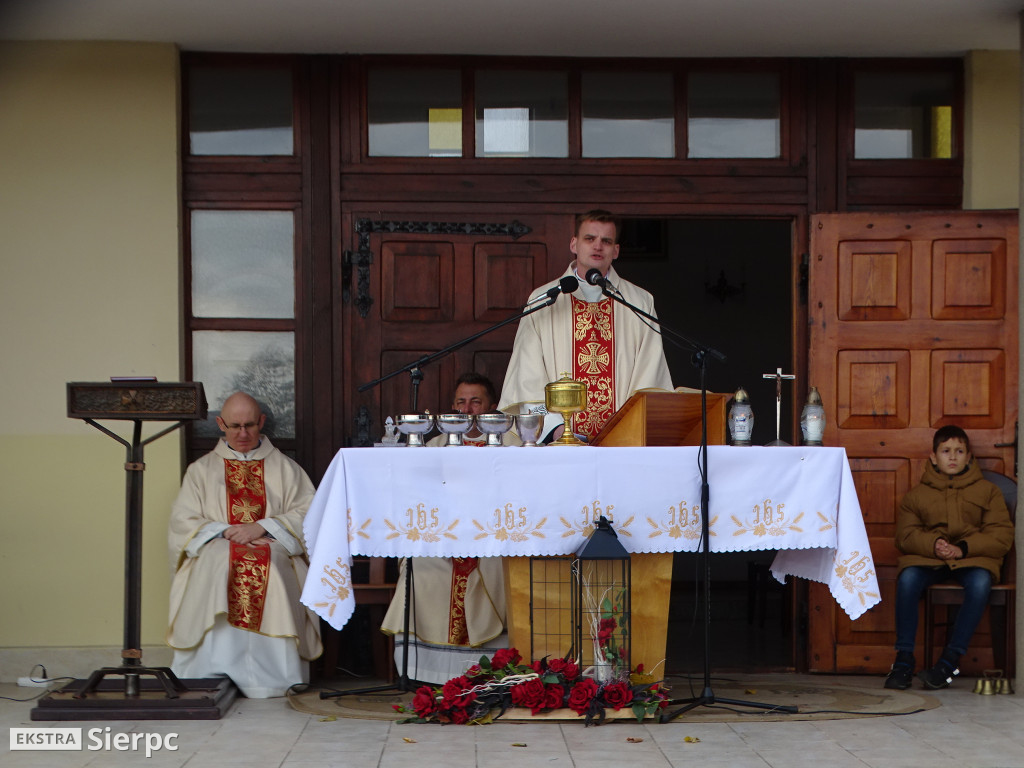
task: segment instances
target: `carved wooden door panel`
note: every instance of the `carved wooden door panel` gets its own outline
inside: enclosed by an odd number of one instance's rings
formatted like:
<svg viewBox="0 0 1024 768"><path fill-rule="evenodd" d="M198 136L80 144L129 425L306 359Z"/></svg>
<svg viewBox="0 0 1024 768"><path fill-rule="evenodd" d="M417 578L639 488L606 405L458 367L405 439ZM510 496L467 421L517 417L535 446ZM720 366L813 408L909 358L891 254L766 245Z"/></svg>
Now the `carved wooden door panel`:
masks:
<svg viewBox="0 0 1024 768"><path fill-rule="evenodd" d="M955 422L967 431L980 466L1014 476L1015 423L1017 419L1017 212L955 212L947 214L841 214L814 216L811 221L809 383L819 387L828 416L825 444L845 447L850 460L881 589L882 602L856 621L851 621L820 584L810 585L809 669L826 672L885 672L891 664L895 639L894 598L897 552L893 543L897 502L922 477L935 428ZM966 672L993 666L985 618L962 665ZM923 655L923 634L919 631L917 646Z"/></svg>
<svg viewBox="0 0 1024 768"><path fill-rule="evenodd" d="M368 445L382 438L386 416L409 412L412 405L413 384L409 373L402 373L360 393L357 388L485 329L519 312L531 288L557 276L572 259L567 247L572 234L572 216L530 215L497 210L489 214L383 213L354 212L342 218L349 246L343 258L339 284L343 294L335 358L336 380L345 400L336 429L341 445ZM500 391L518 323L513 322L422 368L423 378L416 397L418 410L448 411L456 378L471 369L489 376Z"/></svg>

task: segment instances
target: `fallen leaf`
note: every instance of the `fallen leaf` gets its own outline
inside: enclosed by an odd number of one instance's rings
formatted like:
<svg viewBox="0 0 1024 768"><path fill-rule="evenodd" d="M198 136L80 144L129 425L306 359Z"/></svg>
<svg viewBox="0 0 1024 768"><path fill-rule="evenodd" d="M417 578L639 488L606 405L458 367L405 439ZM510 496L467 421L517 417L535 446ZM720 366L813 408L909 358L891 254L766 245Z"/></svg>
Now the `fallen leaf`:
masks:
<svg viewBox="0 0 1024 768"><path fill-rule="evenodd" d="M525 743L512 743L511 746L514 747L526 747L529 746Z"/></svg>
<svg viewBox="0 0 1024 768"><path fill-rule="evenodd" d="M627 743L639 743L643 742L643 738L635 737L627 737L627 740L626 738Z"/></svg>
<svg viewBox="0 0 1024 768"><path fill-rule="evenodd" d="M699 743L701 740L697 737L687 736L684 738L684 742L689 743Z"/></svg>
<svg viewBox="0 0 1024 768"><path fill-rule="evenodd" d="M417 743L416 740L408 737L403 737L403 741L406 743Z"/></svg>
<svg viewBox="0 0 1024 768"><path fill-rule="evenodd" d="M747 689L743 692L750 695L754 695L757 693L756 689Z"/></svg>
<svg viewBox="0 0 1024 768"><path fill-rule="evenodd" d="M319 719L320 722L333 722L337 720L337 717L333 715L329 715L331 716L326 716Z"/></svg>

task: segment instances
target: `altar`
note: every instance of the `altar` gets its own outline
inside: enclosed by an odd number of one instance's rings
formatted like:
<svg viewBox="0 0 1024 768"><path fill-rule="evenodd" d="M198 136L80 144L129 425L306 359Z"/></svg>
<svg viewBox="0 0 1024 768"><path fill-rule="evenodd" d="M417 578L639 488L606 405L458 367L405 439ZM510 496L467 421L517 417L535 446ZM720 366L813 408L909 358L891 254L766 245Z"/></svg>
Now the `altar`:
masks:
<svg viewBox="0 0 1024 768"><path fill-rule="evenodd" d="M701 530L699 447L681 447L407 448L341 449L326 472L306 517L304 531L311 564L301 601L338 630L346 624L356 607L351 580L351 556L402 557L436 556L519 557L574 554L601 515L609 519L626 549L640 557L699 551ZM712 447L708 446L710 552L779 550L770 569L780 583L790 575L826 584L836 601L853 620L881 601L874 565L845 449L822 447ZM651 655L664 648L665 632L634 615L634 637L653 636ZM514 645L523 625L522 608L510 621L510 639ZM644 567L634 571L634 592L643 588ZM652 618L667 621L667 591L665 615Z"/></svg>

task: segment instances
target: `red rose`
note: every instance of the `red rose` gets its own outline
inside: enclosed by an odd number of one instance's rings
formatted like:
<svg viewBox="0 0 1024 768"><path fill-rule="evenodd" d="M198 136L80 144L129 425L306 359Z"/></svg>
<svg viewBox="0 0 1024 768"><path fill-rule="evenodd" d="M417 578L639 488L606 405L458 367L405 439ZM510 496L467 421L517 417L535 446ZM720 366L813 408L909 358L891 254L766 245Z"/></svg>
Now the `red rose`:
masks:
<svg viewBox="0 0 1024 768"><path fill-rule="evenodd" d="M618 710L630 703L633 699L633 693L629 686L622 682L615 682L607 684L603 691L603 699L606 704Z"/></svg>
<svg viewBox="0 0 1024 768"><path fill-rule="evenodd" d="M493 670L499 670L511 665L515 665L519 663L522 658L518 651L514 648L508 649L501 649L496 652L492 658L491 665Z"/></svg>
<svg viewBox="0 0 1024 768"><path fill-rule="evenodd" d="M434 696L434 691L428 686L421 686L416 692L412 701L412 706L418 717L424 718L436 711L437 707L437 703Z"/></svg>
<svg viewBox="0 0 1024 768"><path fill-rule="evenodd" d="M469 714L467 710L463 709L453 709L445 716L439 717L439 722L449 722L453 724L466 724L469 720Z"/></svg>
<svg viewBox="0 0 1024 768"><path fill-rule="evenodd" d="M565 688L559 684L546 684L544 688L544 709L553 709L562 708L565 694Z"/></svg>
<svg viewBox="0 0 1024 768"><path fill-rule="evenodd" d="M465 676L462 676L453 678L443 685L441 692L445 699L454 698L459 696L473 687L473 683L468 680Z"/></svg>
<svg viewBox="0 0 1024 768"><path fill-rule="evenodd" d="M584 715L590 707L592 701L596 695L598 690L598 686L594 680L590 678L583 678L574 685L570 692L568 700L568 707L579 715Z"/></svg>
<svg viewBox="0 0 1024 768"><path fill-rule="evenodd" d="M545 666L543 660L536 660L529 665L532 670L537 673L542 675L545 671Z"/></svg>
<svg viewBox="0 0 1024 768"><path fill-rule="evenodd" d="M579 667L575 662L566 660L559 658L549 661L548 670L553 673L561 674L567 682L571 682L577 678L579 674Z"/></svg>
<svg viewBox="0 0 1024 768"><path fill-rule="evenodd" d="M536 714L545 707L545 689L539 678L533 678L517 685L511 689L510 694L513 703L518 706L531 708L531 714Z"/></svg>

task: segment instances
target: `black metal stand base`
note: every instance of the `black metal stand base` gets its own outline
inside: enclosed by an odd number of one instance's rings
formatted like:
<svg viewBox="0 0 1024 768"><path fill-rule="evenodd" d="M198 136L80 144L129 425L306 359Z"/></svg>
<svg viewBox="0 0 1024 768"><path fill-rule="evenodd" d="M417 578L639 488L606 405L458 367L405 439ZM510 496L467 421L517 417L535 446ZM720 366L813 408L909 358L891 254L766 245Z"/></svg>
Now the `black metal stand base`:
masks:
<svg viewBox="0 0 1024 768"><path fill-rule="evenodd" d="M98 670L87 680L76 680L61 688L42 697L31 711L31 721L186 720L217 720L224 716L238 695L238 690L232 681L225 677L181 680L174 678L178 686L173 697L169 696L162 681L158 679L137 680L138 686L137 694L127 695L124 680L92 679L105 670ZM137 668L133 668L132 673L142 672ZM122 668L110 668L109 673Z"/></svg>
<svg viewBox="0 0 1024 768"><path fill-rule="evenodd" d="M404 693L411 690L408 672L409 650L409 633L413 595L413 569L412 558L407 558L405 562L405 589L403 623L403 660L401 673L396 684L346 690L326 691L319 692L320 700L351 695L392 692L397 693Z"/></svg>
<svg viewBox="0 0 1024 768"><path fill-rule="evenodd" d="M351 689L328 691L321 691L319 694L320 699L338 698L344 696L368 694L397 693L404 693L410 691L409 681L400 679L393 685L386 685Z"/></svg>
<svg viewBox="0 0 1024 768"><path fill-rule="evenodd" d="M666 723L699 706L709 706L718 704L756 708L789 714L796 714L798 710L797 706L771 704L716 697L710 686L706 686L700 696L684 699L672 700L668 701L669 706L677 704L683 705L676 711L662 714L659 719L659 723Z"/></svg>

